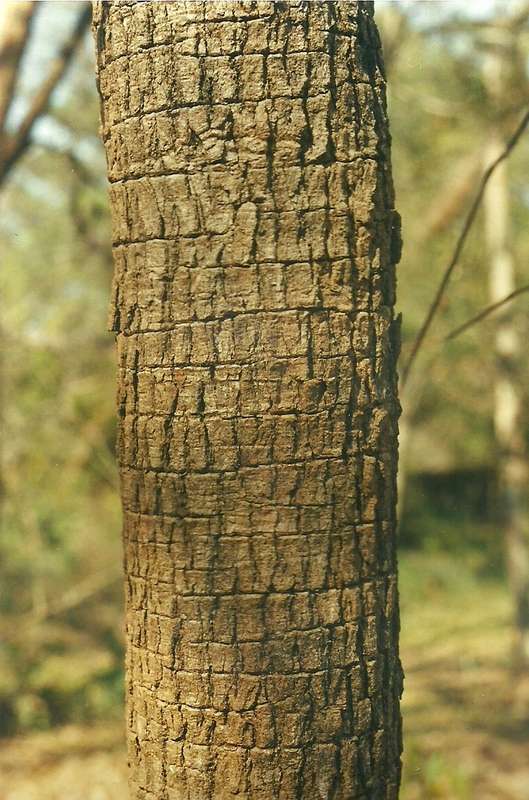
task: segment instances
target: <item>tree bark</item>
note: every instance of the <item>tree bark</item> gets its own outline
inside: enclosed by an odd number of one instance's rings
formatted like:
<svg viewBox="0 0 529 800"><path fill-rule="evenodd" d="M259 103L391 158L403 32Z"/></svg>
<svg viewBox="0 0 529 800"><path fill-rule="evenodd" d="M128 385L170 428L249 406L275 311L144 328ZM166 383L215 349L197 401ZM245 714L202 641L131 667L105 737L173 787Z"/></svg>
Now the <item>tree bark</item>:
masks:
<svg viewBox="0 0 529 800"><path fill-rule="evenodd" d="M394 269L401 243L394 204L380 46L369 3L219 2L95 3L94 22L113 223L115 270L111 323L117 334L119 365L119 459L123 502L127 616L128 733L131 795L136 800L314 800L398 797L401 746L399 700L401 690L395 548L395 494L397 454L396 333L393 317Z"/></svg>

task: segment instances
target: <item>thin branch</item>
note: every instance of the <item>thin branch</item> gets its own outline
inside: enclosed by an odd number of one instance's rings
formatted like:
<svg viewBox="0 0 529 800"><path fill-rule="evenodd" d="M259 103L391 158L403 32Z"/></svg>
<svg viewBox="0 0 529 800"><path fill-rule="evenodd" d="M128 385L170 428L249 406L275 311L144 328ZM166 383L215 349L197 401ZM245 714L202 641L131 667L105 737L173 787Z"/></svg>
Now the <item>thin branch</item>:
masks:
<svg viewBox="0 0 529 800"><path fill-rule="evenodd" d="M0 184L4 181L13 167L28 147L32 130L37 120L48 108L52 93L63 76L72 59L81 40L90 23L91 15L91 6L87 3L83 3L83 7L69 41L64 46L55 60L47 77L34 98L31 106L11 140L5 144L4 151L0 156Z"/></svg>
<svg viewBox="0 0 529 800"><path fill-rule="evenodd" d="M518 142L529 122L529 110L527 110L521 120L517 128L507 143L501 154L491 163L482 176L478 191L465 220L460 234L457 240L453 255L444 273L431 305L413 344L411 352L404 367L402 377L402 388L406 385L412 367L442 300L454 269L458 263L461 253L478 211L488 182L498 166L507 158Z"/></svg>
<svg viewBox="0 0 529 800"><path fill-rule="evenodd" d="M3 134L7 115L10 109L19 72L19 66L28 41L34 16L37 9L37 3L27 0L23 2L6 2L3 21L3 29L0 41L0 135Z"/></svg>
<svg viewBox="0 0 529 800"><path fill-rule="evenodd" d="M430 209L426 211L420 233L420 241L424 242L444 232L460 215L476 183L483 160L482 147L475 152L458 162L456 168L440 198L435 199Z"/></svg>
<svg viewBox="0 0 529 800"><path fill-rule="evenodd" d="M452 340L487 317L498 309L505 305L519 295L528 291L529 291L529 283L517 289L502 299L488 306L476 315L461 325L454 329L445 337L445 341Z"/></svg>
<svg viewBox="0 0 529 800"><path fill-rule="evenodd" d="M2 638L6 641L13 641L28 634L28 630L45 622L50 618L59 616L81 606L88 601L111 588L121 580L121 576L113 573L99 573L89 576L83 581L67 590L58 600L46 607L39 609L37 613L32 612L22 615L15 620L9 620L7 626L2 632Z"/></svg>
<svg viewBox="0 0 529 800"><path fill-rule="evenodd" d="M53 616L57 616L78 607L94 596L99 594L110 588L121 580L121 575L112 573L99 574L91 575L75 586L66 591L55 603L51 604L43 615L37 619L31 619L31 623L41 622L45 619Z"/></svg>

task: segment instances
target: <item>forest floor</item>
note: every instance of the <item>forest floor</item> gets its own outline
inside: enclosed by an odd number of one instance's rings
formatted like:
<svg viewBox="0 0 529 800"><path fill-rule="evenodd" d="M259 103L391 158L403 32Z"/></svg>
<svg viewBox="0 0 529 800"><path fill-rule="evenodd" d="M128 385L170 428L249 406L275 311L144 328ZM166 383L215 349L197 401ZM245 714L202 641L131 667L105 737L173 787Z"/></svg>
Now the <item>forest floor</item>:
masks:
<svg viewBox="0 0 529 800"><path fill-rule="evenodd" d="M522 680L510 671L509 601L505 590L498 581L476 578L464 563L440 555L406 554L401 558L402 612L402 656L407 677L403 702L405 734L404 780L401 800L526 800L529 796L529 677ZM0 751L0 797L4 800L125 800L125 761L121 727L114 722L89 727L69 726L3 741Z"/></svg>
<svg viewBox="0 0 529 800"><path fill-rule="evenodd" d="M404 721L404 778L401 800L527 800L529 796L529 676L516 675L511 668L510 602L505 587L497 580L477 579L463 563L448 558L409 554L401 559L402 658L406 675L402 709Z"/></svg>

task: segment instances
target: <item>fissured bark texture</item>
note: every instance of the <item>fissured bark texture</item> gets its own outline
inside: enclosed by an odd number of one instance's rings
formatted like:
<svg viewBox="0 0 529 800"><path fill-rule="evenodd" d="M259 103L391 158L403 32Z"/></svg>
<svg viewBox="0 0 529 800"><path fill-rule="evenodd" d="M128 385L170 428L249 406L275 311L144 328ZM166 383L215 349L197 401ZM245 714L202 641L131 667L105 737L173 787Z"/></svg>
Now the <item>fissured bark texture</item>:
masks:
<svg viewBox="0 0 529 800"><path fill-rule="evenodd" d="M384 82L378 37L369 3L178 2L96 3L94 24L114 230L115 275L112 320L119 348L119 457L122 485L127 606L128 738L133 800L372 800L397 797L400 766L398 623L395 553L395 484L397 455L396 342L393 319L394 271L400 240L392 190Z"/></svg>

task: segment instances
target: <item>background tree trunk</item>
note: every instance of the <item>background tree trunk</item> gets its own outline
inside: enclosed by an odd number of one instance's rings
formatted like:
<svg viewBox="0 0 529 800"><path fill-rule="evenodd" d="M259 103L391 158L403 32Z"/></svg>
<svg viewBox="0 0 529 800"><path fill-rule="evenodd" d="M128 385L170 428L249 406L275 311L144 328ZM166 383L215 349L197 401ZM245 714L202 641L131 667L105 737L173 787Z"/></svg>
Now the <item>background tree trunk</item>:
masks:
<svg viewBox="0 0 529 800"><path fill-rule="evenodd" d="M521 344L512 307L508 304L499 310L495 338L495 369L493 419L497 453L498 493L498 520L504 536L507 573L514 607L514 658L516 666L527 668L529 664L529 505L527 497L529 486L529 465L523 425L523 412L524 400L520 377ZM507 163L503 162L497 168L488 185L484 200L486 242L489 254L489 291L491 303L499 302L516 290L516 271L511 245L510 219L511 215ZM506 55L514 49L512 33L498 32L499 39L485 61L485 76L492 106L499 113L507 88L504 75L507 66ZM505 137L496 123L486 155L486 165L491 163L505 150Z"/></svg>
<svg viewBox="0 0 529 800"><path fill-rule="evenodd" d="M226 800L397 798L399 782L401 673L397 648L398 620L394 531L397 435L396 339L393 320L394 268L401 242L393 196L380 46L369 3L226 2L96 3L94 21L114 231L115 275L111 325L117 333L119 360L119 457L122 486L127 607L128 732L132 795L137 800Z"/></svg>
<svg viewBox="0 0 529 800"><path fill-rule="evenodd" d="M494 427L497 450L499 505L498 519L504 533L507 572L513 599L515 628L514 657L518 666L529 666L529 512L527 498L529 483L529 472L523 428L523 409L518 364L521 354L520 342L511 308L507 305L500 312L495 339L496 361L496 376L494 384ZM509 203L506 164L501 164L489 183L485 199L486 233L490 259L490 302L497 302L512 293L516 288L514 264L509 242ZM487 155L490 164L506 146L499 134L492 138Z"/></svg>

